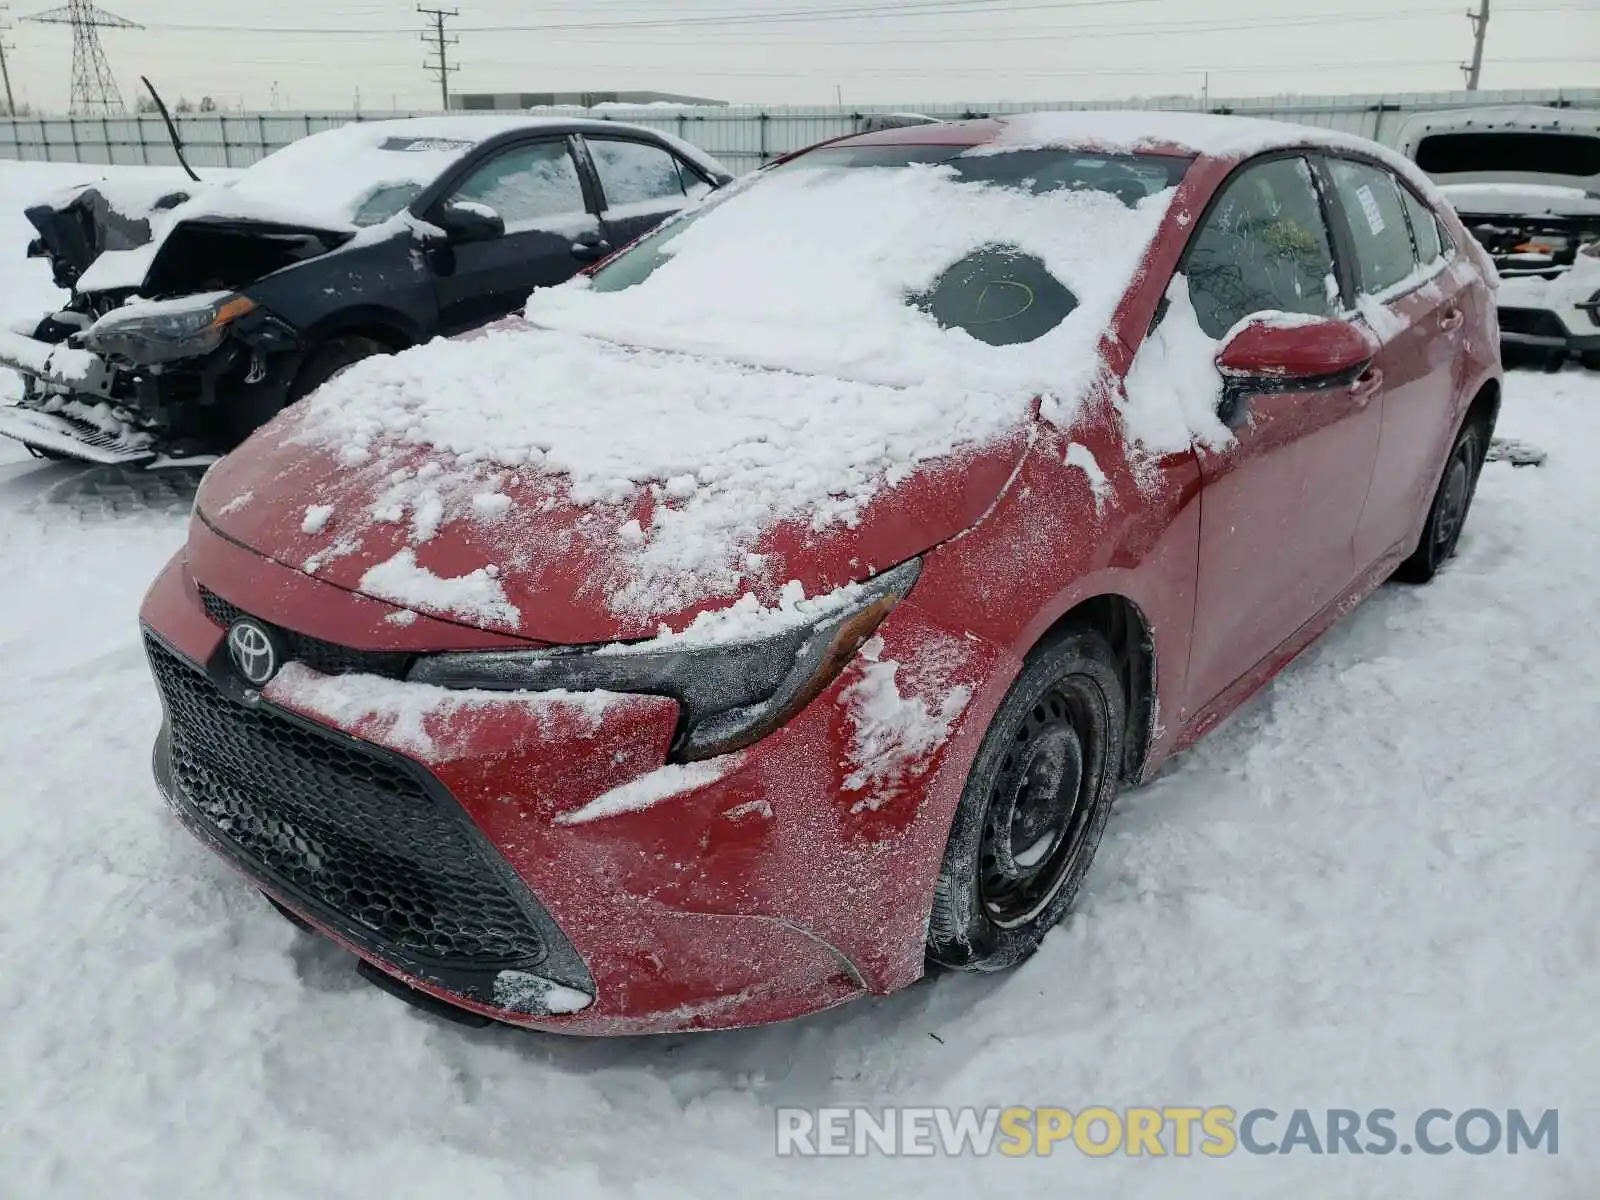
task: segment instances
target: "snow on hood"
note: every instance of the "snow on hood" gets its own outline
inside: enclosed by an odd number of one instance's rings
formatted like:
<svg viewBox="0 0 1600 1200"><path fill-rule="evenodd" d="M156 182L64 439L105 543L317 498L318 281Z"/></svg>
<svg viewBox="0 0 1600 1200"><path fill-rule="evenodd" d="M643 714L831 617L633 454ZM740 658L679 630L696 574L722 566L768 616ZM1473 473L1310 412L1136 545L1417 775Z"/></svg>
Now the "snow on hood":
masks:
<svg viewBox="0 0 1600 1200"><path fill-rule="evenodd" d="M683 229L665 263L640 285L612 293L573 284L536 295L525 323L361 363L326 386L213 471L201 510L239 539L322 577L400 603L553 641L641 636L752 592L768 603L796 579L810 596L889 567L972 524L1004 484L1024 448L1038 397L1049 392L1055 412L1071 412L1100 371L1098 342L1166 210L1170 192L1129 207L1101 192L1040 194L958 182L945 167L783 171L749 187ZM1029 344L995 347L939 325L907 300L974 249L1003 240L1039 257L1081 302L1056 328ZM220 509L246 490L258 499L223 517ZM439 581L458 580L455 601Z"/></svg>

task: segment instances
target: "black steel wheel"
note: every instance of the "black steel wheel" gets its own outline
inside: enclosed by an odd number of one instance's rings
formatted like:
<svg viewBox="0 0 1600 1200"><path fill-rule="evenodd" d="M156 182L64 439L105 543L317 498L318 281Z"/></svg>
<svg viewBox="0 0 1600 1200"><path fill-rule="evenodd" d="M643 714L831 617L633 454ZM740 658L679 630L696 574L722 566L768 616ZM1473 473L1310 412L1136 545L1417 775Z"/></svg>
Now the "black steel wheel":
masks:
<svg viewBox="0 0 1600 1200"><path fill-rule="evenodd" d="M1455 552L1468 514L1487 449L1488 439L1480 424L1468 424L1458 437L1452 449L1433 500L1417 550L1396 570L1395 577L1404 582L1427 583Z"/></svg>
<svg viewBox="0 0 1600 1200"><path fill-rule="evenodd" d="M1010 967L1030 956L1070 908L1092 861L1117 792L1123 749L1126 703L1115 656L1103 636L1088 629L1066 629L1033 650L991 722L970 773L947 843L929 922L928 955L939 965L990 972Z"/></svg>

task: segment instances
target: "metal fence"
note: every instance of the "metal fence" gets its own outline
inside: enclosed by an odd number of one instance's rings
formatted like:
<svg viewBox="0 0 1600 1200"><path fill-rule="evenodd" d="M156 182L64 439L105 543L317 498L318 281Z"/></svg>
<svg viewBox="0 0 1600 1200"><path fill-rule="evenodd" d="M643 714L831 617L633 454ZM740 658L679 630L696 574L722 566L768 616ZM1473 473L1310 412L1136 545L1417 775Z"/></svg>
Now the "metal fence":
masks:
<svg viewBox="0 0 1600 1200"><path fill-rule="evenodd" d="M1344 131L1391 142L1405 118L1415 113L1496 104L1529 104L1600 110L1600 88L1585 89L1292 96L1209 100L1181 97L1104 102L1067 101L1032 103L885 105L870 112L913 111L936 117L957 118L1040 110L1134 108L1229 113L1282 120ZM858 131L868 113L838 106L797 107L631 108L608 106L595 110L562 110L577 115L634 122L677 135L715 156L736 173L752 170L774 157L825 139ZM119 118L81 117L0 119L0 159L94 163L171 165L177 163L160 117L145 115ZM189 158L195 167L242 167L305 135L353 121L425 114L349 111L245 114L186 114L175 117Z"/></svg>

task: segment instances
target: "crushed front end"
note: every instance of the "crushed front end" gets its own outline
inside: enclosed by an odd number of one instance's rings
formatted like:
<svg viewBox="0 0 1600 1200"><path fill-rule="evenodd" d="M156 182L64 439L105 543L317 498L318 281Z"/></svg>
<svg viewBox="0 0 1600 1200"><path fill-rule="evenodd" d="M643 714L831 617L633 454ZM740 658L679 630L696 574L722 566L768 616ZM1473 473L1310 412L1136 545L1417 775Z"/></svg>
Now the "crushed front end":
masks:
<svg viewBox="0 0 1600 1200"><path fill-rule="evenodd" d="M55 277L75 287L68 306L41 319L30 333L0 331L0 363L21 375L24 390L19 404L0 408L0 434L17 439L42 455L105 464L137 464L224 454L285 405L303 349L299 332L242 291L261 276L332 249L342 239L313 231L191 221L165 233L160 245L105 250L83 267L60 229L77 229L77 223L35 220L44 233L34 252L51 259Z"/></svg>

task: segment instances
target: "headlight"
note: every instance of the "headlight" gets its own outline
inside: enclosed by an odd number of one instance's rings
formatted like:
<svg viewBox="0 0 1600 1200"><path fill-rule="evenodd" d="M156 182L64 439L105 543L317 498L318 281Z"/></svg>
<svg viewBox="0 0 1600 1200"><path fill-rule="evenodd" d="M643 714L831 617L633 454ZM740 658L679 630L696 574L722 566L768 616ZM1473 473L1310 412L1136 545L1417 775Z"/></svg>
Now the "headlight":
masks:
<svg viewBox="0 0 1600 1200"><path fill-rule="evenodd" d="M96 322L84 336L84 345L94 352L143 364L154 364L207 355L221 345L228 325L256 308L256 303L242 295L222 294L135 305L115 310Z"/></svg>
<svg viewBox="0 0 1600 1200"><path fill-rule="evenodd" d="M677 699L683 710L671 757L678 762L719 756L749 745L780 727L828 686L914 584L920 572L920 560L911 560L851 590L848 600L811 621L759 639L705 646L645 643L623 646L564 648L535 651L452 653L420 658L409 675L412 681L457 689L607 691L658 695Z"/></svg>

